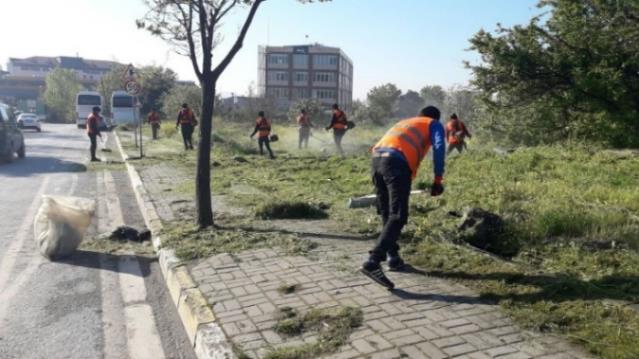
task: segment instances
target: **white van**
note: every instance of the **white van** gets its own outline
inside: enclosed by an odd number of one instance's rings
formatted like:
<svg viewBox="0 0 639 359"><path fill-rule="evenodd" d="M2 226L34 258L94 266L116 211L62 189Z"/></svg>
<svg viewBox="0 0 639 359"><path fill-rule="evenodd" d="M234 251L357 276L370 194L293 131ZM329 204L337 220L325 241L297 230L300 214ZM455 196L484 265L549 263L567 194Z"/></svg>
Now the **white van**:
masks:
<svg viewBox="0 0 639 359"><path fill-rule="evenodd" d="M113 125L132 124L137 125L139 118L138 108L136 107L135 98L124 91L113 91L111 98L111 107L112 121Z"/></svg>
<svg viewBox="0 0 639 359"><path fill-rule="evenodd" d="M77 94L75 103L76 111L76 123L78 128L86 128L86 121L94 106L98 106L102 108L103 101L102 97L99 92L89 91L81 91Z"/></svg>

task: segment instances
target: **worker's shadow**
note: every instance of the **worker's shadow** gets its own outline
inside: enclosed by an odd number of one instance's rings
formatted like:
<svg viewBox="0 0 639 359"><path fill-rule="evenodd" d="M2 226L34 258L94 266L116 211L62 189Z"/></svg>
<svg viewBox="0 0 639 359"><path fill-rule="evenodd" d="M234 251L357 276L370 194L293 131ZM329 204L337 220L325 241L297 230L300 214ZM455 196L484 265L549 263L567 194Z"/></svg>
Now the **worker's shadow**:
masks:
<svg viewBox="0 0 639 359"><path fill-rule="evenodd" d="M70 256L50 261L55 264L76 266L81 267L127 274L145 277L149 276L151 269L151 264L158 259L151 257L147 257L136 255L119 255L101 252L96 252L85 250L76 250ZM139 272L135 266L125 265L119 265L124 261L136 259L139 266Z"/></svg>

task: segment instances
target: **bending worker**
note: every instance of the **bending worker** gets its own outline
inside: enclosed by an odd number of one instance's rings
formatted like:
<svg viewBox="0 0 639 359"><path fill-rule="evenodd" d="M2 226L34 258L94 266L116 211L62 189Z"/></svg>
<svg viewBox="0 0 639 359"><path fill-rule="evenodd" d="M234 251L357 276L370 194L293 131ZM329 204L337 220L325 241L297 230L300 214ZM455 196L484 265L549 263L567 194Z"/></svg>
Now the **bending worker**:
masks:
<svg viewBox="0 0 639 359"><path fill-rule="evenodd" d="M311 131L311 127L314 127L305 109L302 109L299 116L297 118L297 123L299 127L299 137L298 148L301 149L303 144L306 149L308 147L308 143Z"/></svg>
<svg viewBox="0 0 639 359"><path fill-rule="evenodd" d="M446 130L446 135L448 142L448 149L447 154L450 154L455 148L460 154L464 148L466 149L465 137L472 138L465 125L458 117L454 112L450 117L450 119L447 123Z"/></svg>
<svg viewBox="0 0 639 359"><path fill-rule="evenodd" d="M195 126L197 125L197 121L193 112L192 112L187 103L182 104L182 108L178 114L176 124L176 129L179 125L182 134L185 150L193 149L192 136Z"/></svg>
<svg viewBox="0 0 639 359"><path fill-rule="evenodd" d="M434 179L431 189L431 196L441 195L445 189L442 184L445 162L445 146L444 129L440 121L440 112L436 107L428 106L422 110L418 116L400 121L391 128L372 149L372 170L373 182L376 188L378 213L382 216L383 228L376 245L370 253L369 258L363 265L362 272L375 281L391 290L395 286L383 273L380 263L388 259L389 270L400 271L405 268L405 264L399 254L399 247L397 243L402 229L407 222L409 206L408 206L412 180L416 177L419 166L431 146L433 147Z"/></svg>
<svg viewBox="0 0 639 359"><path fill-rule="evenodd" d="M265 146L269 153L270 158L274 159L275 157L270 147L270 141L269 136L271 132L271 123L265 116L264 110L258 113L258 117L256 121L256 125L253 132L250 136L251 139L257 132L258 136L258 143L259 147L260 155L263 155L263 146Z"/></svg>
<svg viewBox="0 0 639 359"><path fill-rule="evenodd" d="M344 157L344 152L341 145L342 139L347 130L347 118L344 112L339 108L338 104L335 104L332 106L333 114L330 125L326 127L327 131L333 128L333 135L335 144L339 153Z"/></svg>
<svg viewBox="0 0 639 359"><path fill-rule="evenodd" d="M97 106L92 108L92 112L89 115L86 122L87 133L90 140L90 153L92 162L101 161L96 156L97 143L97 139L98 135L101 139L100 124L102 120L100 114L101 108Z"/></svg>

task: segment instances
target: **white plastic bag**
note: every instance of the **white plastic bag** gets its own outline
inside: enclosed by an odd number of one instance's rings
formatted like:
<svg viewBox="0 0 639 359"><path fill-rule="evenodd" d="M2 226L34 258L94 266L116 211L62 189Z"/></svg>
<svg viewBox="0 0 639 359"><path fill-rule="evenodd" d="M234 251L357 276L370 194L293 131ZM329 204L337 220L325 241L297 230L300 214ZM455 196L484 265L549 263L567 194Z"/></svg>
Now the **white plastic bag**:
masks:
<svg viewBox="0 0 639 359"><path fill-rule="evenodd" d="M34 232L36 243L42 255L50 259L57 259L71 254L80 244L90 224L95 211L95 201L90 199L75 197L43 195L43 202L36 215L34 222Z"/></svg>

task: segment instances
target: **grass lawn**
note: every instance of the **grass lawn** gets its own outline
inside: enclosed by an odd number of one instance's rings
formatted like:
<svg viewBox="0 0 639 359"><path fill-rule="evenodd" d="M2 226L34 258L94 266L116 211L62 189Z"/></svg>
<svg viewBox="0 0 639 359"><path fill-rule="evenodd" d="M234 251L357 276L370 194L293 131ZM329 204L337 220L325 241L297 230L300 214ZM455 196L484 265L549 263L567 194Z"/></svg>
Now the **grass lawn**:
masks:
<svg viewBox="0 0 639 359"><path fill-rule="evenodd" d="M448 158L445 179L446 193L437 199L418 194L411 198L411 218L402 238L404 255L414 264L428 271L429 275L460 281L478 291L485 299L499 304L523 326L541 331L557 333L583 345L593 353L606 358L639 358L639 315L636 310L639 296L639 154L631 151L611 151L580 146L520 148L508 153L498 153L473 141L470 152ZM332 154L331 137L318 130L309 150L298 150L296 128L275 125L274 129L282 141L272 144L277 158L273 160L256 155L256 142L248 138L251 126L230 125L215 121L212 185L214 193L226 195L231 204L245 208L249 214L242 219L246 224L271 210L294 205L320 218L327 217L339 224L335 231L359 234L373 234L379 231L379 221L373 209L346 209L347 198L371 193L368 148L383 133L383 129L367 129L362 125L346 135L344 142L349 153L345 159ZM512 251L508 258L485 254L466 245L460 240L459 219L449 213L461 211L467 207L478 207L502 216L506 230L502 237ZM195 173L195 151L185 153L174 130L163 126L163 140L147 143L148 158L135 163L142 166L171 163L176 169ZM432 180L431 160L425 160L414 187L422 187ZM176 189L185 193L194 193L193 182L188 182Z"/></svg>

